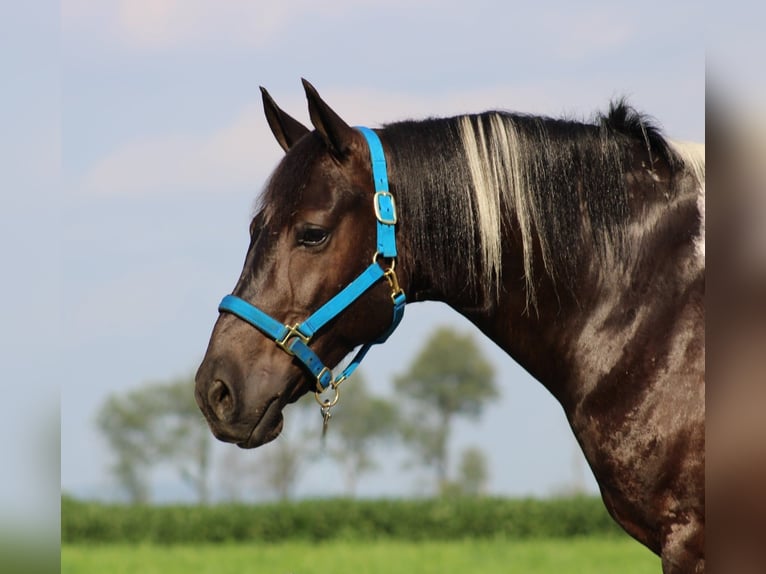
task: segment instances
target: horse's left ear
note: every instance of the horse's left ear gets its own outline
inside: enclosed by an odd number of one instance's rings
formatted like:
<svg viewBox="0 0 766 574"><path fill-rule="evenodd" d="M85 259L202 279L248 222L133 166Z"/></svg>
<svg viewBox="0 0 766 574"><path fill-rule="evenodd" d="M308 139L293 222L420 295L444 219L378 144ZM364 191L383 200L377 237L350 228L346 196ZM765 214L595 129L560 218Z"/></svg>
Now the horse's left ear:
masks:
<svg viewBox="0 0 766 574"><path fill-rule="evenodd" d="M341 118L321 99L316 90L307 80L302 79L308 102L310 118L312 123L332 152L336 157L341 158L346 156L358 133Z"/></svg>

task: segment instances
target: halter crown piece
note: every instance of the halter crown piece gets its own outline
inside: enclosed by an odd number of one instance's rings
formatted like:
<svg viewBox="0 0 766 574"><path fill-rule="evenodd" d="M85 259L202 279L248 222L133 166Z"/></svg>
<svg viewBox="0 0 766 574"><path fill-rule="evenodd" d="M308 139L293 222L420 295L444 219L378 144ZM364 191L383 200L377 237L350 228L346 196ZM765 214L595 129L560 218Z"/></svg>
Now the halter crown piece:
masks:
<svg viewBox="0 0 766 574"><path fill-rule="evenodd" d="M406 302L405 292L400 288L394 269L397 255L395 233L397 218L395 202L389 190L385 155L380 140L374 131L365 127L356 127L366 138L370 152L375 190L373 205L377 221L377 250L370 265L348 285L301 323L290 326L276 320L253 305L234 295L226 295L218 306L219 312L228 312L251 324L274 341L276 345L288 354L295 357L316 380L316 399L322 407L326 425L329 418L329 409L336 404L339 398L338 386L353 373L372 346L384 342L399 324L403 316ZM358 298L384 277L390 285L393 305L393 318L389 329L376 340L361 347L347 367L336 378L331 370L325 366L309 345L314 334L342 313ZM329 388L335 392L330 399L321 400L320 395ZM390 267L382 268L380 260L390 260Z"/></svg>

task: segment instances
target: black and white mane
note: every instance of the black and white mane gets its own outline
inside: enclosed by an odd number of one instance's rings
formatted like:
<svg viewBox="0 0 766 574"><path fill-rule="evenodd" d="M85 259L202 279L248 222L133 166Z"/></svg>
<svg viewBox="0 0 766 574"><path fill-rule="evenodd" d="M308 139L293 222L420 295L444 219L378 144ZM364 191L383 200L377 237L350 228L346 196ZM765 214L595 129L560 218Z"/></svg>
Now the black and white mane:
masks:
<svg viewBox="0 0 766 574"><path fill-rule="evenodd" d="M414 252L421 254L420 262L434 267L427 273L434 277L464 277L469 291L490 306L497 300L501 283L503 243L512 233L522 245L528 304L535 306L535 274L541 271L533 268L533 251L539 249L547 275L566 284L581 261L581 255L586 246L592 246L604 261L625 261L625 235L632 208L628 190L628 173L639 169L675 180L691 172L698 188L704 186L704 156L690 146L668 142L650 118L639 113L621 100L612 104L608 113L589 123L504 112L490 112L439 119L386 124L383 134L388 147L393 192L407 217L402 223ZM669 206L680 198L666 197ZM637 155L643 159L636 166Z"/></svg>

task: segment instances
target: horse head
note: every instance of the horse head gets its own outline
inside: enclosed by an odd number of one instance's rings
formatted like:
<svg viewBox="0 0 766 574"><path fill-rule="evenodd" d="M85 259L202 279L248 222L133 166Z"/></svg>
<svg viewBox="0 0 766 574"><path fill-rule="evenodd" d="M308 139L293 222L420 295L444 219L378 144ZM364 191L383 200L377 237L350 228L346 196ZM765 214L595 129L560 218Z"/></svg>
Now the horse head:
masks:
<svg viewBox="0 0 766 574"><path fill-rule="evenodd" d="M279 108L266 91L262 89L265 116L277 141L286 153L267 183L250 228L250 243L241 275L233 291L221 304L221 313L213 329L207 352L196 376L195 398L216 438L250 449L275 439L283 427L282 409L308 391L325 389L330 383L337 392L331 369L356 347L377 340L392 324L392 297L399 288L393 271L394 257L380 251L376 243L376 227L380 219L368 145L362 132L349 126L321 99L312 85L304 81L313 132ZM357 285L360 275L368 276L362 289Z"/></svg>

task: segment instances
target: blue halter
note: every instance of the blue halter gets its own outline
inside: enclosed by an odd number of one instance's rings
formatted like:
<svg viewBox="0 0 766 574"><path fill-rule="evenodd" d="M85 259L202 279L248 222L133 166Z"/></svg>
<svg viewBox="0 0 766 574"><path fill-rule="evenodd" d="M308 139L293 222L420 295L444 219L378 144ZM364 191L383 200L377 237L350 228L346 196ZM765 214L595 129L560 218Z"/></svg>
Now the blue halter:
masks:
<svg viewBox="0 0 766 574"><path fill-rule="evenodd" d="M356 127L366 138L370 152L375 190L373 205L377 221L377 250L370 265L353 281L301 323L290 326L276 320L253 305L234 295L225 296L218 307L219 311L231 313L252 325L273 340L279 348L300 361L316 380L317 399L323 391L331 388L336 392L332 399L319 403L328 409L338 401L338 385L352 374L372 346L384 342L396 328L402 319L406 302L405 292L400 288L394 269L397 255L395 236L395 228L397 221L396 209L393 197L389 191L385 157L381 142L375 132L365 127ZM384 277L390 285L393 304L393 318L389 329L378 339L361 347L350 363L336 378L308 345L314 334L344 311L358 298ZM385 270L378 261L379 258L390 260L392 265Z"/></svg>

